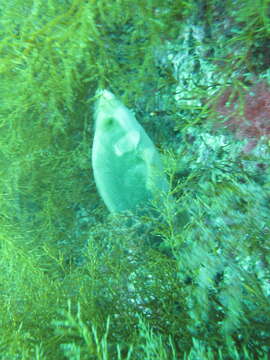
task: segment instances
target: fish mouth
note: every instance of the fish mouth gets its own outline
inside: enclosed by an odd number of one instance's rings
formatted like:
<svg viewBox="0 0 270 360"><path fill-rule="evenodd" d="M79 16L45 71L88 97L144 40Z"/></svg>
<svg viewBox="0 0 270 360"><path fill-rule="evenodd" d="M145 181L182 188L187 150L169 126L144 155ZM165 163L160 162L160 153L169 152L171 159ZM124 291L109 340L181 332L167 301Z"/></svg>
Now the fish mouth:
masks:
<svg viewBox="0 0 270 360"><path fill-rule="evenodd" d="M111 100L115 98L115 96L109 91L105 89L98 89L95 94L95 97L100 98L102 97L106 99L107 100Z"/></svg>

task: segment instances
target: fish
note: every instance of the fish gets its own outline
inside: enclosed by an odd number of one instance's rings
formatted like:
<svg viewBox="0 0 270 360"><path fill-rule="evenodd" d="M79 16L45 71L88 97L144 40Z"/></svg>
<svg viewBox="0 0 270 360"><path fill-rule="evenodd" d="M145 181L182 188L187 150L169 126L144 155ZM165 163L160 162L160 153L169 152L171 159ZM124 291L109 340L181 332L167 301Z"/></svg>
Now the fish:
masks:
<svg viewBox="0 0 270 360"><path fill-rule="evenodd" d="M92 150L92 165L95 182L98 191L110 213L116 213L125 211L138 212L149 205L152 200L162 201L162 194L169 192L169 186L160 156L154 144L144 129L136 119L132 111L125 106L113 93L105 89L99 89L96 94L97 98L94 116L95 122L93 143Z"/></svg>

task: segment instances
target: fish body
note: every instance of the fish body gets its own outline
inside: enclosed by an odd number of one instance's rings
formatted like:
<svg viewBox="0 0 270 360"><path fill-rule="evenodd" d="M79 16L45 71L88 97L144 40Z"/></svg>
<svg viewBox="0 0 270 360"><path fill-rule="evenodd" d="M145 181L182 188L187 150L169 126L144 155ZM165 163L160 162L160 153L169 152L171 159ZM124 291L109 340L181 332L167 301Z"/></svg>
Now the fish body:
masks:
<svg viewBox="0 0 270 360"><path fill-rule="evenodd" d="M114 213L128 210L132 211L140 209L145 206L150 200L159 196L163 193L168 191L168 183L164 171L160 156L153 143L143 128L136 119L132 112L124 105L110 92L106 90L100 90L98 94L98 98L95 111L95 128L92 152L92 165L97 188L101 196L110 212Z"/></svg>

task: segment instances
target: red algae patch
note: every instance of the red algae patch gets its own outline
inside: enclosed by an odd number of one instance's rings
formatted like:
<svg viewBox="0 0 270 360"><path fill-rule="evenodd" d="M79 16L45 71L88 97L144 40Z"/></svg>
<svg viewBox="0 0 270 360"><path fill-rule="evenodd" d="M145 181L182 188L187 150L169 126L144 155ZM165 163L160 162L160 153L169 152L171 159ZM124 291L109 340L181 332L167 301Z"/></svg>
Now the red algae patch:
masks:
<svg viewBox="0 0 270 360"><path fill-rule="evenodd" d="M215 109L220 116L223 125L217 124L217 127L225 126L235 133L236 137L240 139L248 138L249 140L243 150L244 152L248 153L255 147L262 136L270 139L270 86L265 82L262 81L252 86L248 90L244 89L241 91L236 91L231 88L226 89L223 94L221 94L216 103Z"/></svg>

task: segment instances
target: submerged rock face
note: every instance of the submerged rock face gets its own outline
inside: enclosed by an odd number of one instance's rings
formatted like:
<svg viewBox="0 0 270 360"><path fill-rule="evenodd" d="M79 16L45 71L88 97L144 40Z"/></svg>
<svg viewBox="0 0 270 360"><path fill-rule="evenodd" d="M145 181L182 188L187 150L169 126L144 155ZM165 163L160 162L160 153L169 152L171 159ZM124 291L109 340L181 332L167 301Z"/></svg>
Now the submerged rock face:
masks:
<svg viewBox="0 0 270 360"><path fill-rule="evenodd" d="M96 104L95 119L95 129L92 153L92 163L96 185L101 196L110 212L114 213L128 210L132 211L139 207L144 207L148 201L159 196L164 192L168 192L168 185L161 161L158 153L153 143L143 128L138 122L132 112L127 108L110 92L106 90L101 90L97 93L99 97Z"/></svg>

